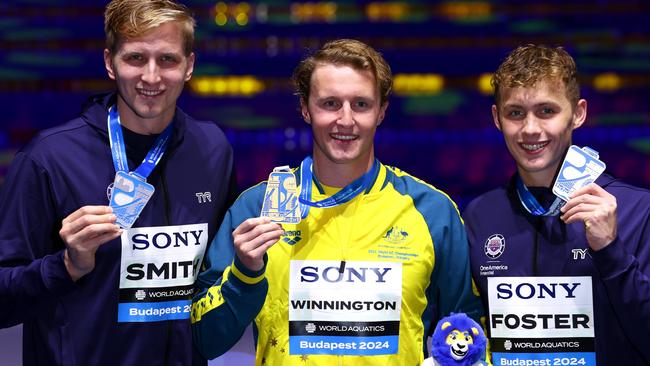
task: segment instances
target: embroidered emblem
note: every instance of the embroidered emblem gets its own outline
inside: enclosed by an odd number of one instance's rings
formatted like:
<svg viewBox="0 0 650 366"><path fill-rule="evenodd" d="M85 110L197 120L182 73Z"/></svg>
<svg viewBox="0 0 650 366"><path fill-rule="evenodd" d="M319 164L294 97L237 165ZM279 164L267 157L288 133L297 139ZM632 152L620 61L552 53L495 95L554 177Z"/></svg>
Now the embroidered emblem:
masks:
<svg viewBox="0 0 650 366"><path fill-rule="evenodd" d="M197 196L198 203L202 203L211 202L211 192L199 192L195 193L196 198Z"/></svg>
<svg viewBox="0 0 650 366"><path fill-rule="evenodd" d="M583 260L585 259L587 254L588 254L588 249L586 248L582 249L578 248L575 248L571 250L573 254L573 259L576 260L580 259Z"/></svg>
<svg viewBox="0 0 650 366"><path fill-rule="evenodd" d="M396 226L392 226L386 233L383 237L383 239L391 243L397 244L405 241L409 235L407 231L406 231L400 227Z"/></svg>
<svg viewBox="0 0 650 366"><path fill-rule="evenodd" d="M484 251L487 257L494 259L500 257L503 253L505 249L505 238L500 234L492 234L487 240L484 247Z"/></svg>

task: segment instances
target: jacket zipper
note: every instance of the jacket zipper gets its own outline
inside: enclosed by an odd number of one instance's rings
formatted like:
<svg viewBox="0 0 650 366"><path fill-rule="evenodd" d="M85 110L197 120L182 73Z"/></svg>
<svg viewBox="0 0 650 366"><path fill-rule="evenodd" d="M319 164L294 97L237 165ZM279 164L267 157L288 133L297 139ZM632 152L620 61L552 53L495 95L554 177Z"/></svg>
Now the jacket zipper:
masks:
<svg viewBox="0 0 650 366"><path fill-rule="evenodd" d="M166 226L171 226L171 215L169 201L169 196L165 176L165 163L166 162L162 161L160 167L160 181L162 186L163 200L165 208L165 222ZM169 365L170 363L169 356L170 348L170 341L172 338L172 322L167 321L167 339L164 357L163 360L163 365Z"/></svg>
<svg viewBox="0 0 650 366"><path fill-rule="evenodd" d="M534 233L534 247L532 268L533 270L533 276L538 276L538 264L539 242L539 235L544 223L542 217L538 216L536 218L536 223Z"/></svg>
<svg viewBox="0 0 650 366"><path fill-rule="evenodd" d="M171 225L171 209L169 203L169 197L165 176L165 163L163 162L160 167L161 169L160 173L161 175L161 183L163 190L163 198L165 209L165 214L166 224L167 226Z"/></svg>

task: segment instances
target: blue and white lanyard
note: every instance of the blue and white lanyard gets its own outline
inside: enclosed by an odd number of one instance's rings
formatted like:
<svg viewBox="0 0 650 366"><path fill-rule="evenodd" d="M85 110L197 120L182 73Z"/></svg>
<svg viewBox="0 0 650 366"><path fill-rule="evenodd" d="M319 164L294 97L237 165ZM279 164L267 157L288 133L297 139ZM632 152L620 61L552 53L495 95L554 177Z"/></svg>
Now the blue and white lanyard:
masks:
<svg viewBox="0 0 650 366"><path fill-rule="evenodd" d="M519 174L516 174L516 190L520 201L525 209L531 214L535 216L556 216L560 213L560 209L564 206L566 202L558 197L554 200L549 209L544 209L540 203L535 198L525 185Z"/></svg>
<svg viewBox="0 0 650 366"><path fill-rule="evenodd" d="M110 143L113 161L116 172L122 171L128 172L128 165L122 129L117 107L114 105L109 109L108 122L109 139ZM173 130L173 123L170 123L158 137L140 165L131 174L144 181L151 173L162 157L168 146Z"/></svg>
<svg viewBox="0 0 650 366"><path fill-rule="evenodd" d="M376 158L371 169L362 176L343 188L335 194L320 201L311 202L312 180L312 175L313 159L308 155L301 163L300 173L301 191L299 196L301 215L303 219L307 216L310 206L321 208L325 208L334 207L348 202L371 186L379 168L379 164Z"/></svg>

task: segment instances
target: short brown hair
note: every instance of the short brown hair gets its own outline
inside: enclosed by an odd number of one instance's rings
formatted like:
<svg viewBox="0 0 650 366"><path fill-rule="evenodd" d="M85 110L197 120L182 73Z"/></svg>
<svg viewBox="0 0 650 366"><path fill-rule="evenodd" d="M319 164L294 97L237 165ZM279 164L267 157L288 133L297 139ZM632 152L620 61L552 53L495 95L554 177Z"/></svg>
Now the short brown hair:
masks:
<svg viewBox="0 0 650 366"><path fill-rule="evenodd" d="M191 54L193 46L195 21L188 9L183 5L170 0L113 0L107 5L104 13L105 19L104 25L106 36L106 47L113 55L117 50L122 40L131 37L138 37L163 24L170 21L176 21L181 24L184 42L183 48L186 55Z"/></svg>
<svg viewBox="0 0 650 366"><path fill-rule="evenodd" d="M572 57L561 47L554 48L542 45L529 44L517 48L510 53L502 63L492 77L491 83L494 88L495 102L499 105L501 92L504 88L525 87L532 87L538 82L544 80L562 81L565 86L566 96L573 106L577 103L580 97L580 90L576 65Z"/></svg>
<svg viewBox="0 0 650 366"><path fill-rule="evenodd" d="M361 70L367 70L371 71L375 78L380 95L381 105L385 104L391 91L392 85L392 75L391 70L388 64L381 54L366 44L357 40L349 39L341 39L328 42L312 55L301 61L294 71L292 78L297 95L304 101L308 101L310 90L310 83L313 72L318 64L323 64L346 65Z"/></svg>

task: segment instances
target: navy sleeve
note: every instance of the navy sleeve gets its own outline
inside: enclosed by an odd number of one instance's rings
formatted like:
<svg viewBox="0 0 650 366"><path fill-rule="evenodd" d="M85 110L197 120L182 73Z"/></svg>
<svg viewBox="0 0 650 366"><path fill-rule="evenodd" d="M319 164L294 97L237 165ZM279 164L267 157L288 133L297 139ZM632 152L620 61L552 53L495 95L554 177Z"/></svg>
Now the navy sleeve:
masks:
<svg viewBox="0 0 650 366"><path fill-rule="evenodd" d="M438 225L439 229L436 233L434 243L436 260L434 272L437 276L438 320L453 313L463 312L482 326L485 332L485 312L476 287L471 277L469 247L465 226L455 204L449 199L447 205L439 208L436 212L436 217L444 217L445 225ZM489 360L489 352L481 355L481 360ZM435 329L435 322L432 329Z"/></svg>
<svg viewBox="0 0 650 366"><path fill-rule="evenodd" d="M436 249L436 257L443 259L435 262L438 267L438 276L439 292L444 295L440 297L440 317L448 316L451 312L463 312L480 324L484 314L484 310L478 294L473 283L470 269L469 254L469 248L466 230L456 207L451 203L447 206L449 223L440 233L441 239Z"/></svg>
<svg viewBox="0 0 650 366"><path fill-rule="evenodd" d="M204 261L204 269L197 279L197 292L193 300L191 316L193 338L195 346L204 357L212 359L228 351L239 339L247 327L254 319L262 308L268 288L268 283L265 277L265 268L256 272L250 271L239 261L234 252L232 232L239 224L248 218L258 216L261 205L256 205L250 191L246 191L228 211L206 254Z"/></svg>
<svg viewBox="0 0 650 366"><path fill-rule="evenodd" d="M63 243L58 236L59 223L49 184L50 180L46 171L24 153L19 152L13 161L0 193L0 309L0 327L9 327L23 322L39 313L39 309L50 307L58 298L72 289L74 285L63 263Z"/></svg>
<svg viewBox="0 0 650 366"><path fill-rule="evenodd" d="M619 323L624 330L629 341L634 344L647 363L650 363L650 349L648 345L647 336L650 332L650 211L641 216L643 220L636 229L641 230L640 242L633 245L624 245L618 237L611 244L599 251L590 251L593 259L609 294L609 299L619 319ZM636 248L635 253L628 253L625 248ZM633 223L623 223L619 221L619 225L630 225Z"/></svg>

